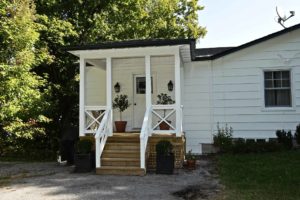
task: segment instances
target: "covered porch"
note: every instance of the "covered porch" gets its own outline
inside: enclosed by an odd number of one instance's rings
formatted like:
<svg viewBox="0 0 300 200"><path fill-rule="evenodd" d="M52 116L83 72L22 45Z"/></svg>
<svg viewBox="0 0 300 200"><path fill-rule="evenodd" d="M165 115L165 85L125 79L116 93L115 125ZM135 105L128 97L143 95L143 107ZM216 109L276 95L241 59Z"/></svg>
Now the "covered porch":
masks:
<svg viewBox="0 0 300 200"><path fill-rule="evenodd" d="M80 136L84 136L90 134L94 135L96 147L96 166L98 169L102 167L104 153L106 144L109 137L116 136L114 125L114 121L119 120L119 116L118 112L113 110L113 101L117 94L126 94L131 105L123 114L123 118L127 122L126 134L133 134L138 135L139 141L139 149L135 149L139 152L139 168L146 171L146 161L148 157L147 148L149 145L149 139L152 135L165 137L166 136L181 138L183 137L182 117L182 106L181 102L182 94L182 89L181 85L182 81L182 48L189 48L189 39L186 43L169 46L110 49L99 49L79 50L72 52L80 58ZM165 94L173 99L175 103L166 105L157 104L157 95ZM162 130L159 125L164 123L170 127L166 130Z"/></svg>

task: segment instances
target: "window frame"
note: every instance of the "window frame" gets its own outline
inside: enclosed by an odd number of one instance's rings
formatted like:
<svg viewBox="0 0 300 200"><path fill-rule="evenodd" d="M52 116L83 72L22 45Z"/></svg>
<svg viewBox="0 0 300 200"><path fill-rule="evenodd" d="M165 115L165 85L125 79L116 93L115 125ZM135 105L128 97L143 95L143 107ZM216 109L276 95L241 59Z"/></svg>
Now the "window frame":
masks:
<svg viewBox="0 0 300 200"><path fill-rule="evenodd" d="M292 68L289 68L283 67L281 68L268 68L262 69L261 78L261 86L262 104L262 111L296 111L295 106L294 101L295 103L294 94L295 94L293 80L294 80L293 73L294 75ZM290 75L290 88L291 102L290 106L266 106L265 100L266 102L265 89L265 72L274 72L276 71L289 71Z"/></svg>

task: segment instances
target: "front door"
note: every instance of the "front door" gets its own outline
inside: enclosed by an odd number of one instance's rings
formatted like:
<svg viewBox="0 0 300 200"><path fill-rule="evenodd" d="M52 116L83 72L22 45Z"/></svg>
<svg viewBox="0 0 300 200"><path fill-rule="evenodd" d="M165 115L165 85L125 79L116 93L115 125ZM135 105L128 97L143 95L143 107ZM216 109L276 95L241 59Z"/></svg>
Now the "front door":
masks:
<svg viewBox="0 0 300 200"><path fill-rule="evenodd" d="M141 129L145 112L146 108L146 79L145 75L134 75L133 80L134 87L132 88L134 89L133 96L133 129ZM153 89L153 83L152 78L151 76L152 87Z"/></svg>

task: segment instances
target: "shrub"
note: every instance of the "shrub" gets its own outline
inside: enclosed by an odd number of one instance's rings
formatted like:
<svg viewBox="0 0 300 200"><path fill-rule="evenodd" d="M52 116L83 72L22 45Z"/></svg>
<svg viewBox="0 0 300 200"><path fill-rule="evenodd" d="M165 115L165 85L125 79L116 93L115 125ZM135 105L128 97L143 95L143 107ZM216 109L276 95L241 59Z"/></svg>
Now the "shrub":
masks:
<svg viewBox="0 0 300 200"><path fill-rule="evenodd" d="M296 128L295 134L295 138L298 144L300 145L300 122Z"/></svg>
<svg viewBox="0 0 300 200"><path fill-rule="evenodd" d="M275 141L270 140L270 141L267 142L263 139L257 139L256 141L253 139L248 139L246 140L242 138L239 138L234 141L232 149L232 152L236 154L247 153L258 153L273 152L281 150L282 145L280 145Z"/></svg>
<svg viewBox="0 0 300 200"><path fill-rule="evenodd" d="M82 139L84 140L79 140L77 144L77 152L80 153L85 154L90 153L92 149L92 145L93 145L91 141L87 139Z"/></svg>
<svg viewBox="0 0 300 200"><path fill-rule="evenodd" d="M120 117L120 121L122 121L122 112L123 112L131 105L128 100L128 96L126 95L124 95L120 94L122 95L118 95L114 98L113 105L113 109L117 109L119 111Z"/></svg>
<svg viewBox="0 0 300 200"><path fill-rule="evenodd" d="M185 160L196 160L196 156L192 154L192 150L189 150L188 153L187 153L185 158L187 159Z"/></svg>
<svg viewBox="0 0 300 200"><path fill-rule="evenodd" d="M279 143L283 145L286 149L291 149L293 146L292 139L292 135L291 131L286 132L285 130L277 130L276 133L277 138Z"/></svg>
<svg viewBox="0 0 300 200"><path fill-rule="evenodd" d="M230 152L232 147L232 137L233 131L232 127L228 127L227 123L225 126L225 127L220 128L219 123L217 125L217 134L216 134L213 136L214 146L218 147L220 150L220 152Z"/></svg>
<svg viewBox="0 0 300 200"><path fill-rule="evenodd" d="M173 150L173 145L171 144L172 143L166 140L162 140L160 141L156 144L156 154L159 155L168 155L172 154Z"/></svg>

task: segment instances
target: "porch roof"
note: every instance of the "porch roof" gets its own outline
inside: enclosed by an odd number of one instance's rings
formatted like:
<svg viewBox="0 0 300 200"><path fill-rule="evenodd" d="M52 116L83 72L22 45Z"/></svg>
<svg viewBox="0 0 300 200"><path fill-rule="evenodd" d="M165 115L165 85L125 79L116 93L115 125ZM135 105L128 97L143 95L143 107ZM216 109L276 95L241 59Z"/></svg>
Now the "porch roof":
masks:
<svg viewBox="0 0 300 200"><path fill-rule="evenodd" d="M103 49L124 48L144 47L159 46L169 46L182 45L186 45L188 44L192 46L195 44L195 39L148 39L146 40L136 40L118 41L114 41L104 42L96 44L91 44L74 46L70 46L66 47L66 50L70 51L83 50L90 50Z"/></svg>

